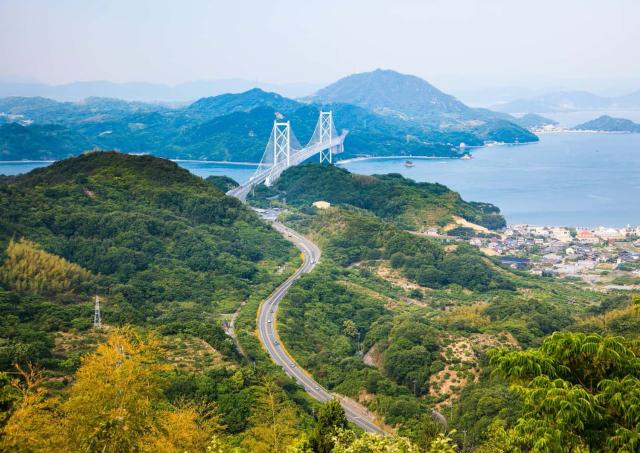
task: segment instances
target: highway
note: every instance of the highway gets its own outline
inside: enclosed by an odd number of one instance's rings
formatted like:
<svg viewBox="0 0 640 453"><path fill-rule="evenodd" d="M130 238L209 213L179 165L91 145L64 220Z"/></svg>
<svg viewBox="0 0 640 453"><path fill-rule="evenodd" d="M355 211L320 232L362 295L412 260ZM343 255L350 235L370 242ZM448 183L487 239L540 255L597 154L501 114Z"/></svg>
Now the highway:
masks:
<svg viewBox="0 0 640 453"><path fill-rule="evenodd" d="M286 373L305 389L308 394L318 401L325 402L335 397L318 383L303 369L299 367L280 340L277 332L276 317L280 303L293 283L305 273L310 272L318 262L321 254L319 248L313 243L295 231L276 221L272 223L273 227L300 249L303 255L303 264L261 304L258 315L258 329L260 340L264 347L275 363L283 368ZM361 408L338 397L345 412L347 419L366 431L381 434L386 434L380 427L376 425L368 414Z"/></svg>

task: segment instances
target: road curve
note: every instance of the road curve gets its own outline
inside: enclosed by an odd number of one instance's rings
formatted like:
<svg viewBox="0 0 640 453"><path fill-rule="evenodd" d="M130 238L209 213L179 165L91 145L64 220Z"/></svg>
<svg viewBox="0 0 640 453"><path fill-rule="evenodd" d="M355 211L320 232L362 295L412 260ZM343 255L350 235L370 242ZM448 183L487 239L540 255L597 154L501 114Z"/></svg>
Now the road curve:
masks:
<svg viewBox="0 0 640 453"><path fill-rule="evenodd" d="M318 383L304 370L300 368L281 342L277 333L276 320L277 311L280 303L293 283L300 278L302 274L310 272L318 262L320 257L320 250L316 245L295 231L276 221L272 223L273 227L280 232L291 242L303 252L303 264L262 303L259 309L257 321L260 341L274 362L283 368L286 373L305 389L308 394L318 401L324 402L336 397ZM373 422L370 416L359 407L350 404L338 397L345 412L347 419L366 431L381 434L386 434L383 430Z"/></svg>

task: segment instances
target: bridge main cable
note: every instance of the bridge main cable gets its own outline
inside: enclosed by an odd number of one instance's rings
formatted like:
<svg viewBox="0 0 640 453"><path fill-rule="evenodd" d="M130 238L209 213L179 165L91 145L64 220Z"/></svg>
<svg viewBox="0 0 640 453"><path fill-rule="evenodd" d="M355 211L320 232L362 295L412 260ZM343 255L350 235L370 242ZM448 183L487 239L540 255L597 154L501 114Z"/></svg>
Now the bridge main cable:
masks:
<svg viewBox="0 0 640 453"><path fill-rule="evenodd" d="M275 120L270 137L259 165L254 174L248 182L227 192L227 195L232 196L244 201L253 187L264 182L268 186L272 185L282 172L291 166L297 165L316 154L320 154L320 162L327 162L331 163L333 155L344 151L343 143L348 131L344 131L339 136L333 122L333 116L331 111L320 111L319 118L311 138L304 148L300 145L293 132L289 121L284 122Z"/></svg>

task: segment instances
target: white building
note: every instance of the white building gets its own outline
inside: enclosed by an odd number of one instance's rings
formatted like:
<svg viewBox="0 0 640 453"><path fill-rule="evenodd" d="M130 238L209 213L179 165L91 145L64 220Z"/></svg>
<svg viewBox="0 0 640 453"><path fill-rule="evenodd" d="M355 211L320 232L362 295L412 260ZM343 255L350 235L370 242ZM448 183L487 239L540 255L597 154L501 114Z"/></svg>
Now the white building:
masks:
<svg viewBox="0 0 640 453"><path fill-rule="evenodd" d="M621 240L626 238L626 233L624 229L618 230L620 229L613 228L599 227L594 230L594 235L604 240Z"/></svg>

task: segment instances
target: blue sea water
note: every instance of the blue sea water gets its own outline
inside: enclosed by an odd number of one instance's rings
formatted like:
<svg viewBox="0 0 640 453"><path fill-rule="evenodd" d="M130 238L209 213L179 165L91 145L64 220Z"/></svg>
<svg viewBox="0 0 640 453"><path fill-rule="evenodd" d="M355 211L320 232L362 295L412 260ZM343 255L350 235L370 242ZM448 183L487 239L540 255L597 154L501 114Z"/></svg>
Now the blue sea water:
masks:
<svg viewBox="0 0 640 453"><path fill-rule="evenodd" d="M539 143L529 145L488 147L474 150L472 160L444 159L411 159L416 166L409 168L404 166L405 159L376 159L348 162L341 165L353 172L367 174L400 173L418 181L439 182L458 192L467 200L491 202L500 207L509 223L522 223L571 226L620 226L640 224L640 134L555 133L542 135ZM256 166L199 162L182 162L177 163L198 176L227 175L240 182L247 182ZM0 162L0 174L18 174L49 164L40 162Z"/></svg>
<svg viewBox="0 0 640 453"><path fill-rule="evenodd" d="M235 164L215 163L199 161L177 161L178 164L192 173L198 176L205 178L209 176L228 176L241 183L248 181L255 171L258 165L246 164Z"/></svg>
<svg viewBox="0 0 640 453"><path fill-rule="evenodd" d="M412 159L416 166L409 168L404 166L405 159L355 161L344 165L349 171L365 174L374 174L396 172L418 181L439 182L460 193L465 200L490 202L500 207L509 224L520 223L573 226L620 226L640 224L640 134L576 133L541 134L540 143L517 146L495 146L474 150L472 160L434 160Z"/></svg>

